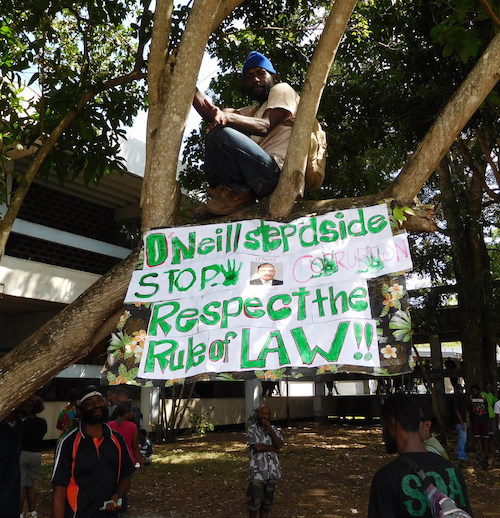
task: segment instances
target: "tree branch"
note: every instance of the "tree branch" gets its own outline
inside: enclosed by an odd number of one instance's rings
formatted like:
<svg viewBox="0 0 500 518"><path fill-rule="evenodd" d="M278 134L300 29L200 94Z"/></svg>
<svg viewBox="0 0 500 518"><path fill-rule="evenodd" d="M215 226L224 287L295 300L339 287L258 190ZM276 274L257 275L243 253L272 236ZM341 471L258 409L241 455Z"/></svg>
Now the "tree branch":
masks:
<svg viewBox="0 0 500 518"><path fill-rule="evenodd" d="M438 165L460 132L496 84L500 77L500 31L493 39L473 69L445 107L433 125L408 161L399 175L393 183L386 188L384 197L396 199L398 205L405 206L413 199Z"/></svg>
<svg viewBox="0 0 500 518"><path fill-rule="evenodd" d="M495 193L487 184L486 180L483 173L479 169L470 151L464 143L463 139L459 138L458 143L459 148L462 155L469 166L473 174L476 178L480 184L484 192L492 199L500 203L500 194Z"/></svg>
<svg viewBox="0 0 500 518"><path fill-rule="evenodd" d="M229 15L228 9L236 4L235 0L230 1L212 0L197 0L193 6L177 52L175 64L172 68L166 96L162 104L160 118L158 122L158 129L153 138L162 143L161 148L155 147L150 164L145 174L141 196L142 218L142 227L144 231L154 227L167 227L173 224L180 193L176 177L177 161L187 118L192 104L197 76L201 63L206 44L215 24L220 20L221 12Z"/></svg>
<svg viewBox="0 0 500 518"><path fill-rule="evenodd" d="M222 22L233 10L244 2L244 0L222 0L218 9L216 15L213 20L211 32L214 32L219 26Z"/></svg>
<svg viewBox="0 0 500 518"><path fill-rule="evenodd" d="M496 164L493 159L488 145L487 144L485 136L482 130L478 129L477 128L476 133L477 137L484 155L493 172L493 173L498 185L500 186L500 173L497 162Z"/></svg>
<svg viewBox="0 0 500 518"><path fill-rule="evenodd" d="M0 419L14 409L20 401L24 400L63 369L92 351L95 346L95 339L100 337L95 330L102 326L109 327L110 317L122 307L132 270L136 266L140 248L138 247L131 255L102 277L74 301L14 349L0 359Z"/></svg>
<svg viewBox="0 0 500 518"><path fill-rule="evenodd" d="M328 212L360 207L364 207L381 203L390 203L392 199L383 199L381 192L375 194L358 197L321 200L303 200L294 204L291 212L285 217L279 220L288 222L299 217L320 215ZM415 216L408 216L408 220L404 223L403 228L408 231L421 233L428 232L436 232L438 228L434 220L434 206L430 205L422 204L417 201L413 201L409 206L414 212ZM210 224L255 219L264 219L268 217L268 199L264 199L259 203L253 206L238 211L227 216L210 219L196 224Z"/></svg>
<svg viewBox="0 0 500 518"><path fill-rule="evenodd" d="M155 9L150 52L148 62L148 94L149 102L146 135L146 158L144 176L149 177L151 166L151 161L153 156L156 143L156 134L158 129L161 113L164 92L168 89L170 75L170 71L167 65L168 54L173 8L173 0L158 0Z"/></svg>
<svg viewBox="0 0 500 518"><path fill-rule="evenodd" d="M143 15L142 15L138 33L138 47L136 52L135 61L135 65L134 69L141 69L144 65L144 50L146 45L150 38L148 37L149 19L145 14L149 9L152 0L144 0L143 5Z"/></svg>
<svg viewBox="0 0 500 518"><path fill-rule="evenodd" d="M485 9L488 15L492 20L497 27L500 26L500 18L498 17L488 1L489 0L480 0L481 3Z"/></svg>
<svg viewBox="0 0 500 518"><path fill-rule="evenodd" d="M337 0L332 7L312 59L301 94L301 98L297 112L284 164L277 187L270 197L269 207L271 219L279 219L287 216L290 212L298 195L302 193L304 185L304 176L310 143L310 138L315 118L327 78L336 54L337 49L353 10L356 4L356 0Z"/></svg>

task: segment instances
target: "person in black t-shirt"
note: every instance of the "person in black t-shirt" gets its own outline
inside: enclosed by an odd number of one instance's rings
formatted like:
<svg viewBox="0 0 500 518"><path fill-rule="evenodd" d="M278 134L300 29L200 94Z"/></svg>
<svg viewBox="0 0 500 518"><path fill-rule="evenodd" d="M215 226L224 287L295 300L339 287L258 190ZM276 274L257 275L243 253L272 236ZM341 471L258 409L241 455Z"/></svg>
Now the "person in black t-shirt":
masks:
<svg viewBox="0 0 500 518"><path fill-rule="evenodd" d="M21 431L22 427L21 416L28 414L27 404L23 403L11 412L0 422L0 518L19 518L20 498L20 466L19 461L21 449Z"/></svg>
<svg viewBox="0 0 500 518"><path fill-rule="evenodd" d="M478 385L476 384L471 385L471 392L469 400L469 408L472 433L478 447L480 459L488 462L489 458L490 437L489 430L488 404Z"/></svg>
<svg viewBox="0 0 500 518"><path fill-rule="evenodd" d="M43 448L43 439L47 431L47 423L45 419L36 415L40 413L44 410L44 405L40 397L36 396L32 396L26 403L28 409L28 414L22 424L21 437L21 454L20 458L21 478L21 485L20 508L21 514L23 514L25 498L27 501L28 509L28 513L24 514L25 518L35 518L39 515L36 510L37 490L36 485L36 481L41 465L42 457L41 452Z"/></svg>
<svg viewBox="0 0 500 518"><path fill-rule="evenodd" d="M467 495L465 482L461 474L453 464L439 455L426 450L419 433L421 421L419 405L410 397L404 394L393 394L386 398L382 410L383 436L387 452L404 454L421 467L438 489L454 500L459 507L472 514ZM428 500L421 479L400 457L378 470L371 483L368 518L432 518Z"/></svg>

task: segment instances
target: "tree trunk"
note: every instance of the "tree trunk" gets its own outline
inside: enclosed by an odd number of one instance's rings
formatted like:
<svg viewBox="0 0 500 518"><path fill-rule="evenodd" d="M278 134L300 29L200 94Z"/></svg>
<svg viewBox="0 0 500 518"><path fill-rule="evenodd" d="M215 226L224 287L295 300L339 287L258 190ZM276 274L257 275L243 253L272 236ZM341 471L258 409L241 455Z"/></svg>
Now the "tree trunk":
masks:
<svg viewBox="0 0 500 518"><path fill-rule="evenodd" d="M0 360L0 418L8 414L11 410L65 367L86 355L91 349L96 331L121 306L136 258L134 254L104 276L75 301L15 349ZM197 0L193 8L173 70L156 136L156 145L148 148L151 166L146 170L142 204L144 229L171 225L176 193L175 172L178 153L188 111L191 104L197 72L209 33L224 14L228 14L239 1ZM455 108L446 111L423 141L394 186L383 193L350 200L327 200L313 204L297 204L296 209L304 211L313 207L319 211L331 210L335 207L361 206L394 197L401 203L409 203L429 176L442 155L443 143L451 142L498 80L500 61L500 33L494 39L481 59L451 102ZM230 218L234 219L248 213L242 211ZM258 207L251 215L264 211L264 207ZM298 169L290 160L290 171ZM465 117L458 117L458 111L465 113ZM170 70L165 59L165 71ZM169 4L160 4L167 8Z"/></svg>
<svg viewBox="0 0 500 518"><path fill-rule="evenodd" d="M221 0L197 0L193 6L173 66L166 69L165 73L172 76L164 80L168 83L168 90L161 105L161 113L155 135L156 142L147 175L144 180L141 198L142 207L148 206L148 210L143 210L142 221L142 230L146 231L154 227L172 227L180 198L179 186L176 180L177 163L185 127L194 96L196 81L206 44L211 33L221 5ZM148 135L152 132L148 129Z"/></svg>
<svg viewBox="0 0 500 518"><path fill-rule="evenodd" d="M95 345L94 338L117 310L122 306L132 271L139 253L135 252L102 277L76 300L0 360L0 420L21 402L66 367L88 354ZM171 105L181 101L179 93L186 87L181 74L189 72L192 76L193 87L188 96L184 95L182 99L187 117L194 90L194 84L204 47L210 33L205 27L205 40L203 44L192 21L184 34L194 34L195 47L199 53L198 66L194 69L192 61L193 45L186 43L183 52L179 51L176 82L172 81L167 97ZM175 210L169 203L168 186L175 183L175 167L170 167L170 178L162 182L164 169L158 171L152 167L145 176L145 182L150 178L163 184L160 197L147 197L143 204L143 215L150 226L161 226L167 224ZM225 1L209 0L198 3L196 21L202 25L207 16L204 9L216 14L209 17L212 29L215 23L220 23L223 12L228 15L231 7L237 4L236 0ZM185 123L180 116L170 118L164 108L158 143L174 134L180 141ZM178 147L172 157L167 156L163 147L156 159L158 164L177 163ZM188 64L182 64L182 60L187 60ZM58 137L54 135L54 145ZM33 170L35 176L39 168ZM167 199L167 205L161 205Z"/></svg>
<svg viewBox="0 0 500 518"><path fill-rule="evenodd" d="M339 44L357 0L337 0L333 5L307 73L289 144L288 150L278 184L270 199L270 208L269 215L271 219L278 219L288 216L298 195L303 194L304 178L310 142L311 133L323 91Z"/></svg>
<svg viewBox="0 0 500 518"><path fill-rule="evenodd" d="M99 330L122 305L131 275L139 254L137 250L97 281L82 295L0 360L0 418L6 415L21 402L50 380L63 369L91 352L96 345L94 339Z"/></svg>
<svg viewBox="0 0 500 518"><path fill-rule="evenodd" d="M493 311L493 291L489 257L485 245L483 231L480 221L482 190L479 182L475 176L470 178L470 183L461 188L454 186L462 183L460 167L455 161L448 159L439 167L439 178L443 201L443 211L448 224L448 230L451 240L453 262L458 291L458 306L460 317L462 336L462 348L464 377L468 386L475 383L483 386L486 381L496 381L496 344L493 336L492 323L496 320ZM457 200L461 201L457 208Z"/></svg>
<svg viewBox="0 0 500 518"><path fill-rule="evenodd" d="M443 364L441 340L438 335L434 334L430 336L431 359L432 371L431 369L432 389L432 398L433 410L439 425L440 430L446 446L447 439L446 428L444 424L444 417L447 412L445 393L443 370Z"/></svg>

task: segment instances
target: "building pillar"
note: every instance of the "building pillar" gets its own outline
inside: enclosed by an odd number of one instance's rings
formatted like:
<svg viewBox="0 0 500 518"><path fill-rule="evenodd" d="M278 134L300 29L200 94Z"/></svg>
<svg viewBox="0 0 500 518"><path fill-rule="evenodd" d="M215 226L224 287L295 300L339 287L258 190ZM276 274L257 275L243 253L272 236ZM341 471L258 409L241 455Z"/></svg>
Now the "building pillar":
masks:
<svg viewBox="0 0 500 518"><path fill-rule="evenodd" d="M314 420L318 420L323 418L322 411L322 407L323 399L325 395L325 383L323 380L317 381L315 379L314 384L313 409Z"/></svg>
<svg viewBox="0 0 500 518"><path fill-rule="evenodd" d="M143 427L149 432L159 423L159 411L160 387L141 387L141 393L140 406L143 417Z"/></svg>
<svg viewBox="0 0 500 518"><path fill-rule="evenodd" d="M260 381L257 377L253 379L248 379L244 381L245 385L245 427L248 428L248 419L255 409L259 407L261 403L262 391L262 387Z"/></svg>

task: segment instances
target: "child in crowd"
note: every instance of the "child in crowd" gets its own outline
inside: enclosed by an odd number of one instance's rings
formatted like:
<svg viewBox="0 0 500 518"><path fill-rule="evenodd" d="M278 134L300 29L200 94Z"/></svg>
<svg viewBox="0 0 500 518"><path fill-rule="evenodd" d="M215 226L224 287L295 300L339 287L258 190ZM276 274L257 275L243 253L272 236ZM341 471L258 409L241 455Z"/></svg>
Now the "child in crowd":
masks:
<svg viewBox="0 0 500 518"><path fill-rule="evenodd" d="M140 452L142 456L143 460L145 466L152 464L153 447L152 442L147 436L147 431L144 429L139 429L139 439L138 443Z"/></svg>

